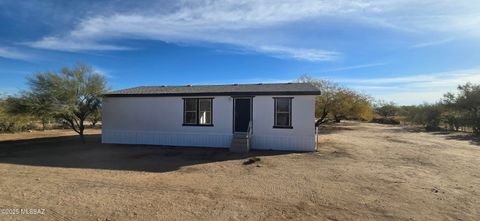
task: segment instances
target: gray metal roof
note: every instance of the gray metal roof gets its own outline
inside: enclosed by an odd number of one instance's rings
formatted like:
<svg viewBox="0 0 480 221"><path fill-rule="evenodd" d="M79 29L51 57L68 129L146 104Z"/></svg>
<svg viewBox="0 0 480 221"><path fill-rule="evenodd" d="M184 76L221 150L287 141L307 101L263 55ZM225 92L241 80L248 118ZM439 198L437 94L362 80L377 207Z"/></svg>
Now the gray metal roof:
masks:
<svg viewBox="0 0 480 221"><path fill-rule="evenodd" d="M219 96L226 95L224 96L261 95L320 95L320 90L312 84L304 83L284 83L264 84L260 83L258 84L240 84L218 85L202 85L194 86L190 85L182 86L144 86L114 91L104 94L108 97L122 97L151 96Z"/></svg>

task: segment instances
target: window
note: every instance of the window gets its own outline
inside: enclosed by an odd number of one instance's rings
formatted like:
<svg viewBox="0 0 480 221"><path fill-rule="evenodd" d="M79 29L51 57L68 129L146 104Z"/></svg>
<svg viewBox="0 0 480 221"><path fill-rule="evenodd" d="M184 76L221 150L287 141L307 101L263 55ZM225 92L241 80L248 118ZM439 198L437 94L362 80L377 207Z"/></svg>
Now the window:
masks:
<svg viewBox="0 0 480 221"><path fill-rule="evenodd" d="M190 126L212 126L212 98L184 98L184 120L183 125Z"/></svg>
<svg viewBox="0 0 480 221"><path fill-rule="evenodd" d="M212 99L200 99L198 100L199 106L199 124L211 124L211 115L212 103Z"/></svg>
<svg viewBox="0 0 480 221"><path fill-rule="evenodd" d="M184 102L184 124L197 124L197 106L198 99L185 99Z"/></svg>
<svg viewBox="0 0 480 221"><path fill-rule="evenodd" d="M291 106L292 102L292 98L274 98L274 128L292 128L291 118L292 114L291 115L292 110Z"/></svg>

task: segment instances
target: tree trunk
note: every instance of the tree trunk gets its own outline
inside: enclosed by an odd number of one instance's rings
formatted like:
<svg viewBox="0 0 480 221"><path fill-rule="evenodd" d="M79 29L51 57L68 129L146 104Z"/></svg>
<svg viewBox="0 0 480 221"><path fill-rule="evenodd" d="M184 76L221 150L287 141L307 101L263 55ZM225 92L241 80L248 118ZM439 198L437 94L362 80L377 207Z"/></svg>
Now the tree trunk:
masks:
<svg viewBox="0 0 480 221"><path fill-rule="evenodd" d="M334 119L335 123L340 123L341 121L341 117L336 115L334 115Z"/></svg>
<svg viewBox="0 0 480 221"><path fill-rule="evenodd" d="M85 144L84 129L85 129L84 127L83 120L80 120L79 131L79 133L82 143Z"/></svg>
<svg viewBox="0 0 480 221"><path fill-rule="evenodd" d="M82 129L79 133L80 138L82 143L85 144L86 143L85 140L84 133Z"/></svg>
<svg viewBox="0 0 480 221"><path fill-rule="evenodd" d="M473 126L472 129L473 129L473 133L476 135L480 135L480 127Z"/></svg>
<svg viewBox="0 0 480 221"><path fill-rule="evenodd" d="M319 126L319 125L324 123L326 122L326 118L328 114L327 112L324 112L320 118L315 122L315 126Z"/></svg>
<svg viewBox="0 0 480 221"><path fill-rule="evenodd" d="M84 142L85 144L84 131L85 127L84 126L84 119L82 118L78 119L78 120L74 118L68 116L64 116L63 119L68 123L69 127L75 131L77 133L78 133L83 144Z"/></svg>

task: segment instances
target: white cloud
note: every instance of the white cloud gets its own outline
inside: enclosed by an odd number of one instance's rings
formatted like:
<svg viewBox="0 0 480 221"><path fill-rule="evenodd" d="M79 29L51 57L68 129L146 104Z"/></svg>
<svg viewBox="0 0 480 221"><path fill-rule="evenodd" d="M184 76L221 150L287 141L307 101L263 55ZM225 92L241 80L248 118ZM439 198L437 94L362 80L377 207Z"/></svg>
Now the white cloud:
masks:
<svg viewBox="0 0 480 221"><path fill-rule="evenodd" d="M82 18L70 32L47 36L37 41L27 43L32 47L57 50L75 51L90 50L125 50L131 48L114 44L115 40L130 39L146 39L177 43L217 43L228 44L282 58L286 57L310 61L325 61L334 60L342 54L338 51L325 49L321 42L303 40L301 34L292 32L286 26L298 22L307 22L306 26L327 20L346 19L375 27L391 29L402 32L406 31L424 33L441 32L447 35L457 35L480 34L480 5L473 0L452 3L447 0L322 0L315 1L307 0L232 0L222 1L200 0L186 0L177 2L173 9L166 12L152 6L141 11L119 13ZM439 42L417 44L417 48L439 43Z"/></svg>
<svg viewBox="0 0 480 221"><path fill-rule="evenodd" d="M19 88L9 87L3 87L1 88L0 89L0 98L9 96L14 95L19 92Z"/></svg>
<svg viewBox="0 0 480 221"><path fill-rule="evenodd" d="M28 60L32 58L32 56L28 54L26 54L15 49L11 48L0 47L0 57L4 58L20 60Z"/></svg>
<svg viewBox="0 0 480 221"><path fill-rule="evenodd" d="M29 45L36 48L40 48L56 50L67 51L71 51L94 50L128 50L131 48L125 47L105 44L101 44L94 41L88 41L82 40L76 41L72 39L66 38L61 39L57 37L46 37L39 41L28 43Z"/></svg>
<svg viewBox="0 0 480 221"><path fill-rule="evenodd" d="M114 79L116 77L111 74L111 71L105 70L107 69L100 68L97 66L95 67L93 67L95 73L96 73L105 77L106 78L110 79Z"/></svg>
<svg viewBox="0 0 480 221"><path fill-rule="evenodd" d="M340 53L332 51L329 51L314 49L292 48L280 46L260 46L257 50L261 52L265 52L274 54L280 57L284 56L293 58L295 59L311 61L327 61L336 60L340 55Z"/></svg>
<svg viewBox="0 0 480 221"><path fill-rule="evenodd" d="M470 69L466 69L434 73L411 75L404 76L398 77L374 78L366 79L344 79L340 81L350 83L379 84L412 84L424 86L446 86L457 83L461 82L472 81L480 81L480 68L472 68Z"/></svg>
<svg viewBox="0 0 480 221"><path fill-rule="evenodd" d="M120 39L150 39L178 43L200 43L204 42L211 43L222 43L235 45L250 50L270 54L276 57L288 57L301 60L314 61L322 61L333 60L341 53L313 47L306 48L297 46L295 42L272 44L271 39L264 40L255 36L260 29L269 28L283 24L307 19L319 15L325 15L342 12L347 13L354 10L358 10L364 7L360 2L339 2L335 4L331 4L321 1L315 3L305 0L296 2L288 1L266 1L260 2L248 0L250 1L231 1L221 2L217 1L189 2L183 2L179 10L166 14L117 14L110 16L100 16L84 19L69 33L58 36L47 36L37 41L28 43L32 47L48 49L72 51L93 50L122 50L130 48L106 43L106 41Z"/></svg>
<svg viewBox="0 0 480 221"><path fill-rule="evenodd" d="M319 71L324 73L337 72L350 70L361 69L374 67L383 66L387 64L388 63L371 63L369 64L364 64L348 66L335 68L327 69L321 71Z"/></svg>
<svg viewBox="0 0 480 221"><path fill-rule="evenodd" d="M0 69L0 75L12 74L17 75L24 75L31 74L31 72L27 71L18 70L10 69Z"/></svg>
<svg viewBox="0 0 480 221"><path fill-rule="evenodd" d="M443 95L447 92L456 90L456 86L469 82L476 83L480 82L480 67L478 68L464 69L445 72L412 75L400 77L372 78L368 79L336 79L334 80L359 90L364 90L378 99L389 100L394 101L400 104L417 104L425 102L435 102L441 99Z"/></svg>
<svg viewBox="0 0 480 221"><path fill-rule="evenodd" d="M439 40L432 41L419 43L412 46L412 48L421 48L433 46L444 44L448 43L454 40L453 38L448 38Z"/></svg>
<svg viewBox="0 0 480 221"><path fill-rule="evenodd" d="M404 91L402 92L391 93L375 94L374 97L375 99L387 101L393 101L398 104L401 105L413 105L425 103L434 103L440 101L445 93L449 91L416 91L412 92Z"/></svg>

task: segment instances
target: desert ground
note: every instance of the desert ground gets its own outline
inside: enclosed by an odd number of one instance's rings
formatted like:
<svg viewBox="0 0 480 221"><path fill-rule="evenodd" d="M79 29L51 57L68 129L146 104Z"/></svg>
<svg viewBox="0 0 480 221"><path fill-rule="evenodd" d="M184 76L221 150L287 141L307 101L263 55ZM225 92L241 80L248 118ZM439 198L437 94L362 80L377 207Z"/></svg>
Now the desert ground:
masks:
<svg viewBox="0 0 480 221"><path fill-rule="evenodd" d="M26 133L22 135L0 135L0 208L45 208L44 214L0 215L0 220L244 220L277 220L282 219L305 220L480 220L480 141L464 134L429 133L403 127L364 123L348 122L337 125L324 127L319 136L318 152L300 153L269 151L253 151L247 155L233 154L224 149L186 148L173 148L133 145L101 145L98 130L90 131L85 144L81 144L73 133L64 131ZM260 161L247 165L242 164L247 158L257 156Z"/></svg>

